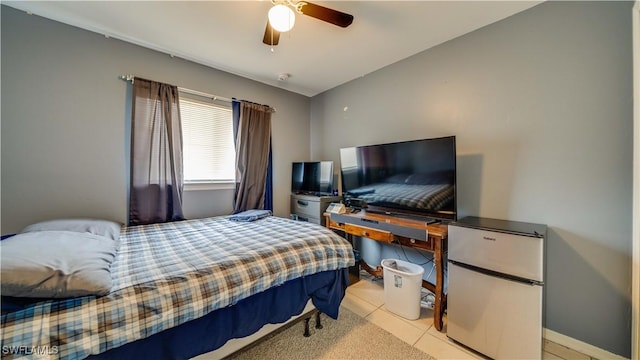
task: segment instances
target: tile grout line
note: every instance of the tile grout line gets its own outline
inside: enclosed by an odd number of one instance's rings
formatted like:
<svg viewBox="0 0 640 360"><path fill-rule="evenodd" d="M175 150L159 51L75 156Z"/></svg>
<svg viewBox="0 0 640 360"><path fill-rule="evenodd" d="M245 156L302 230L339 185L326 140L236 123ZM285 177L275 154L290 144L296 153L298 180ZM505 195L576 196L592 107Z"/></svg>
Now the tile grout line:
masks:
<svg viewBox="0 0 640 360"><path fill-rule="evenodd" d="M405 342L418 350L423 351L416 346L421 340L428 336L432 339L441 343L446 346L451 346L448 342L433 334L428 331L435 325L431 324L424 330L421 327L417 326L410 321L399 316L389 311L384 308L384 303L377 305L372 303L366 299L353 293L351 295L371 305L375 308L370 312L363 318L370 322L370 320L374 313L380 310L396 318L406 324L421 332L420 336L413 343L409 343L405 341L405 339L401 338L390 332L393 336L400 340ZM458 349L468 354L471 358L475 357L464 350Z"/></svg>
<svg viewBox="0 0 640 360"><path fill-rule="evenodd" d="M384 303L378 304L380 302L372 302L370 298L361 296L366 294L361 294L359 295L354 292L350 292L349 295L354 297L370 305L373 309L364 316L360 316L371 323L371 318L376 311L380 310L396 318L406 324L410 325L421 332L421 334L416 341L409 345L419 350L421 350L415 346L427 335L436 340L450 346L445 340L429 332L434 325L430 324L425 331L420 327L415 325L413 322L403 318L389 311L384 308ZM567 359L561 355L566 355L564 354L559 354L543 347L543 352L553 355L559 358ZM567 349L576 353L575 355L580 355L584 356L587 354L583 354L576 350L567 347ZM475 355L470 354L468 350L464 349L459 349L462 351L469 354L470 356L475 357ZM361 280L368 281L373 284L375 282L366 278ZM405 340L393 334L391 335L405 342ZM595 358L589 356L589 359L596 360ZM555 342L554 345L564 346L556 343ZM546 339L544 340L551 341Z"/></svg>
<svg viewBox="0 0 640 360"><path fill-rule="evenodd" d="M428 333L429 330L433 325L428 326L424 331L422 328L416 326L412 323L390 312L383 309L384 303L380 305L376 305L356 294L352 293L351 295L374 306L376 308L365 316L363 318L369 322L371 322L370 317L372 314L379 310L381 310L399 319L405 323L413 327L421 332L420 336L412 343L410 345L415 348L419 350L415 345L427 334L441 341L442 340ZM391 334L395 337L403 341L404 340L395 335Z"/></svg>

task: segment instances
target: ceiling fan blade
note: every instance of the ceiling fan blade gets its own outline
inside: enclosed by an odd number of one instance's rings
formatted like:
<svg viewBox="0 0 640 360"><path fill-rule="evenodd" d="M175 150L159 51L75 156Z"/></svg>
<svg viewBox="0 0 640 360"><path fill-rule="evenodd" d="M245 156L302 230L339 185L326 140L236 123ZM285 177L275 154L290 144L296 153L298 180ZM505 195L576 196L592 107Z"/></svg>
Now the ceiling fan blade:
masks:
<svg viewBox="0 0 640 360"><path fill-rule="evenodd" d="M273 29L269 23L269 21L267 21L267 26L266 24L265 32L263 38L263 43L271 46L275 46L278 45L280 34L277 30Z"/></svg>
<svg viewBox="0 0 640 360"><path fill-rule="evenodd" d="M354 18L352 15L335 10L322 6L312 3L307 2L299 9L303 14L344 28L352 24Z"/></svg>

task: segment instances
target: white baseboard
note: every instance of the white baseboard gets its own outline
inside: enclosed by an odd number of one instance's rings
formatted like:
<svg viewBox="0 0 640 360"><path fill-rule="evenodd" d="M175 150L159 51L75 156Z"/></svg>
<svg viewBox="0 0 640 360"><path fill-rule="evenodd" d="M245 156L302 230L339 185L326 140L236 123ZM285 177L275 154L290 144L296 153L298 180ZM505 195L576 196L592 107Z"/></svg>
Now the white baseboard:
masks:
<svg viewBox="0 0 640 360"><path fill-rule="evenodd" d="M592 345L556 332L545 328L543 328L543 338L550 341L577 351L583 354L599 359L623 360L628 358L617 355L605 350Z"/></svg>

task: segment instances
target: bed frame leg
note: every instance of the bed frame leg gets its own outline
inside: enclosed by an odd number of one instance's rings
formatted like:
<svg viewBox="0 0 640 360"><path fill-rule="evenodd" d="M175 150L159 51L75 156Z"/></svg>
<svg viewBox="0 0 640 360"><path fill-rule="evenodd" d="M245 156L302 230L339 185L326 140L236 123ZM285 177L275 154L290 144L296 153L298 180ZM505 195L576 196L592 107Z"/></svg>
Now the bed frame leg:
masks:
<svg viewBox="0 0 640 360"><path fill-rule="evenodd" d="M323 327L321 323L321 314L319 310L317 313L316 311L315 328L318 329L322 329Z"/></svg>
<svg viewBox="0 0 640 360"><path fill-rule="evenodd" d="M305 323L305 328L303 336L306 337L310 337L311 333L310 335L309 322L311 317L308 317L304 319Z"/></svg>

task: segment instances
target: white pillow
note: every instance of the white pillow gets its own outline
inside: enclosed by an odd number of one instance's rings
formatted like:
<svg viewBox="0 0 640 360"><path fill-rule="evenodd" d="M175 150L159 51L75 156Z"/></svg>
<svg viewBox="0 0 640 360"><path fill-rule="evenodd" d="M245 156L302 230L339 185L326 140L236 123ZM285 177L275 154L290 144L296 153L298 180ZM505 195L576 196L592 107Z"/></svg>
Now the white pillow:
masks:
<svg viewBox="0 0 640 360"><path fill-rule="evenodd" d="M110 292L112 284L110 267L115 258L118 242L103 236L83 232L63 231L34 231L15 235L0 242L1 294L5 296L39 298L64 298L91 295L104 295Z"/></svg>
<svg viewBox="0 0 640 360"><path fill-rule="evenodd" d="M114 240L118 240L120 235L121 224L113 221L97 219L85 219L80 218L76 219L60 219L45 221L33 224L26 227L20 233L55 230L60 231L68 231L85 233L89 233L106 237Z"/></svg>

